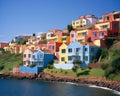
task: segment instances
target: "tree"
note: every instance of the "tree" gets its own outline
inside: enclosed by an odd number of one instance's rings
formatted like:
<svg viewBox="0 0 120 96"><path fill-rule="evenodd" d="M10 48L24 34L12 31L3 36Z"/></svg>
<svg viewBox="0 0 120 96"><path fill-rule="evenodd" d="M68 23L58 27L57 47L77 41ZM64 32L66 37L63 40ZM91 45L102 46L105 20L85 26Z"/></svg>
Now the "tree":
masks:
<svg viewBox="0 0 120 96"><path fill-rule="evenodd" d="M68 32L70 33L72 29L73 30L74 30L72 26L73 25L67 25Z"/></svg>
<svg viewBox="0 0 120 96"><path fill-rule="evenodd" d="M77 74L78 68L79 68L81 63L83 63L79 60L73 60L73 63L74 65L72 69L76 74L77 78L78 76L78 72Z"/></svg>
<svg viewBox="0 0 120 96"><path fill-rule="evenodd" d="M34 34L33 32L33 36L36 36L35 32Z"/></svg>
<svg viewBox="0 0 120 96"><path fill-rule="evenodd" d="M115 39L111 38L106 38L105 41L106 44L108 49L113 45Z"/></svg>

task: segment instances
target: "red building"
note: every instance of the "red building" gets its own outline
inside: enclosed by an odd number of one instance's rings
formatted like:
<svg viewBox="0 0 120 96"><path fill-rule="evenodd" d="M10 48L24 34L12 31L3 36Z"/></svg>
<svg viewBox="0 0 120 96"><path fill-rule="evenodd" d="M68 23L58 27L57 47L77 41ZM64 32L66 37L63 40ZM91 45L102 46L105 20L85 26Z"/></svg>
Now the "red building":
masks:
<svg viewBox="0 0 120 96"><path fill-rule="evenodd" d="M9 46L9 43L4 42L0 42L0 48L3 48Z"/></svg>
<svg viewBox="0 0 120 96"><path fill-rule="evenodd" d="M47 48L51 53L55 54L55 55L58 60L59 56L59 48L62 44L62 42L60 42L50 41L49 43L48 41Z"/></svg>
<svg viewBox="0 0 120 96"><path fill-rule="evenodd" d="M97 40L107 37L111 37L115 38L118 37L119 29L119 21L113 21L111 22L107 21L103 21L105 22L101 22L97 24L96 23L96 28L90 30L89 37L91 41Z"/></svg>

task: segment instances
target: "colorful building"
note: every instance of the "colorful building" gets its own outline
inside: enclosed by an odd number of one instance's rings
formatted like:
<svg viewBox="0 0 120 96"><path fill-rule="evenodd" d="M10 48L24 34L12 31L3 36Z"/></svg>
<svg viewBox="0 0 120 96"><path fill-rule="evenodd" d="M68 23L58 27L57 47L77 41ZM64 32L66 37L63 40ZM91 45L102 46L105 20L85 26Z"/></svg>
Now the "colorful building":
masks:
<svg viewBox="0 0 120 96"><path fill-rule="evenodd" d="M59 42L51 41L47 43L47 50L49 50L49 52L53 53L55 55L56 59L59 59L59 48L62 44L62 42Z"/></svg>
<svg viewBox="0 0 120 96"><path fill-rule="evenodd" d="M72 23L72 25L74 29L79 28L91 27L92 26L98 22L98 18L91 14L89 14L85 16L79 16L81 17L77 20L73 20Z"/></svg>
<svg viewBox="0 0 120 96"><path fill-rule="evenodd" d="M0 48L3 48L9 46L9 43L4 42L0 42Z"/></svg>
<svg viewBox="0 0 120 96"><path fill-rule="evenodd" d="M40 50L32 50L27 48L23 54L23 66L20 67L20 72L24 72L37 73L43 69L51 62L54 60L54 55L46 52L44 52Z"/></svg>
<svg viewBox="0 0 120 96"><path fill-rule="evenodd" d="M76 40L76 36L77 38L76 34L77 36L76 31L77 30L72 30L70 33L70 42L75 42Z"/></svg>
<svg viewBox="0 0 120 96"><path fill-rule="evenodd" d="M85 38L88 34L90 30L88 29L84 29L80 30L77 30L76 33L76 41L81 42L85 42Z"/></svg>

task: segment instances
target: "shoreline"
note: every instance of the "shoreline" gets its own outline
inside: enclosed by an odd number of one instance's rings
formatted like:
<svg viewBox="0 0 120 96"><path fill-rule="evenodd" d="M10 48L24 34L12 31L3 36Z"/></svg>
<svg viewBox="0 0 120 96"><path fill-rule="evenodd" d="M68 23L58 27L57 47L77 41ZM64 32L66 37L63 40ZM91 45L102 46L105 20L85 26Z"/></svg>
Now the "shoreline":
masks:
<svg viewBox="0 0 120 96"><path fill-rule="evenodd" d="M90 85L96 87L94 86L98 87L101 87L108 88L114 91L120 92L120 81L116 81L110 80L104 78L94 77L82 77L76 78L69 76L58 76L47 73L41 72L39 74L25 73L19 73L21 72L14 73L10 72L8 73L0 74L0 79L10 79L15 78L13 79L26 80L24 79L31 80L40 80L54 82L54 81L57 82L63 82L67 83L70 82L72 84L79 84L77 85L81 84Z"/></svg>

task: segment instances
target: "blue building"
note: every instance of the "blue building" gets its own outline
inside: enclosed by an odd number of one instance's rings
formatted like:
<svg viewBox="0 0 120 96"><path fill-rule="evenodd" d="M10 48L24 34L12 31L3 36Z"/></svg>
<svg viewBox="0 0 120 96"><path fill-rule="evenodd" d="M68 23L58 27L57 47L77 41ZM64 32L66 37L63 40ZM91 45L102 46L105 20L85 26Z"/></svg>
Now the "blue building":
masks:
<svg viewBox="0 0 120 96"><path fill-rule="evenodd" d="M35 51L37 50L26 49L23 55L23 66L20 66L20 71L23 72L38 73L39 72L47 66L48 64L54 60L54 55L46 52L40 51L42 50Z"/></svg>
<svg viewBox="0 0 120 96"><path fill-rule="evenodd" d="M92 60L96 59L97 54L99 50L99 47L96 46L92 43L87 43L81 44L78 42L71 42L68 46L68 62L66 63L73 63L74 60L80 60L82 62L81 67L84 67L88 65Z"/></svg>

